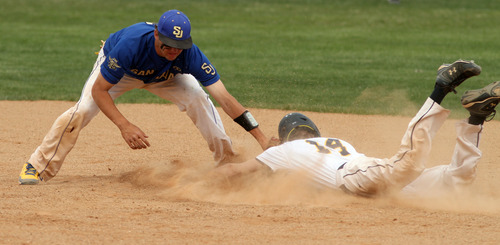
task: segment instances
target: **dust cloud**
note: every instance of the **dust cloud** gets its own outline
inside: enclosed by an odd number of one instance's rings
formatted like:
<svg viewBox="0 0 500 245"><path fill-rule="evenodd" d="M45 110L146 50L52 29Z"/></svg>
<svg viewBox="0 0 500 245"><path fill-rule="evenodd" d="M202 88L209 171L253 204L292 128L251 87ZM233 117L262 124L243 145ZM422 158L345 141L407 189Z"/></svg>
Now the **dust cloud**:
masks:
<svg viewBox="0 0 500 245"><path fill-rule="evenodd" d="M471 190L466 192L435 195L428 197L416 197L393 194L389 196L374 198L357 197L346 194L341 191L330 189L313 184L303 175L291 173L276 173L258 172L230 179L220 177L213 174L213 167L209 164L176 160L166 163L157 163L139 167L132 171L124 173L119 178L121 182L128 182L137 188L155 188L159 196L169 201L181 201L188 200L226 204L259 205L298 205L316 207L342 207L360 203L378 205L391 205L430 210L436 210L466 213L472 213L489 214L500 213L500 197L488 193Z"/></svg>

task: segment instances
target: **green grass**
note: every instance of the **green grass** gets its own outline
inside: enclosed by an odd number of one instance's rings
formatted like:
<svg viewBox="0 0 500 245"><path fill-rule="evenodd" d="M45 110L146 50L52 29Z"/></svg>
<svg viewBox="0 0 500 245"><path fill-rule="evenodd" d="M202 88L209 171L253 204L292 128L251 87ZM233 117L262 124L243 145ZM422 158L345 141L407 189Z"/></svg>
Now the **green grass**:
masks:
<svg viewBox="0 0 500 245"><path fill-rule="evenodd" d="M386 0L286 0L146 1L7 0L2 3L0 27L0 100L78 100L83 85L94 63L101 38L105 40L111 32L140 21L156 21L165 10L176 8L186 13L192 22L194 42L201 48L218 70L226 87L246 107L270 108L327 112L367 114L411 115L431 92L438 65L461 58L474 60L483 67L483 73L460 86L457 95L450 95L443 104L450 109L459 109L458 99L463 91L483 86L500 78L497 60L500 36L500 2L496 0L402 0L400 5L389 4ZM167 103L144 91L131 91L118 99L118 103Z"/></svg>

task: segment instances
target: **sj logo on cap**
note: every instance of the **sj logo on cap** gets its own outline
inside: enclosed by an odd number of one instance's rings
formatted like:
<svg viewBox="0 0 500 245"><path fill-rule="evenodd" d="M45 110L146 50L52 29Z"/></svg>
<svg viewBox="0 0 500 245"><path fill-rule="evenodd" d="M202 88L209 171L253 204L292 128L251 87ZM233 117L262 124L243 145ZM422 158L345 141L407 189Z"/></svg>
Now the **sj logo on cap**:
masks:
<svg viewBox="0 0 500 245"><path fill-rule="evenodd" d="M176 36L174 37L181 38L182 38L183 34L183 31L182 31L180 26L174 26L174 27L173 30L174 28L173 34Z"/></svg>

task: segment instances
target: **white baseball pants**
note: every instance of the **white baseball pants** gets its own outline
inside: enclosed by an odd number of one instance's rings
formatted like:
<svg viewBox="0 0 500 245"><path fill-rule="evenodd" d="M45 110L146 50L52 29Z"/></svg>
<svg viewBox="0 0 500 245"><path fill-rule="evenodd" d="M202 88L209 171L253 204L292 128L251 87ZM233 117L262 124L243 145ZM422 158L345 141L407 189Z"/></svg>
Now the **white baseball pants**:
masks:
<svg viewBox="0 0 500 245"><path fill-rule="evenodd" d="M482 155L481 151L478 149L481 134L483 130L483 125L473 125L469 124L467 119L457 121L456 126L457 139L451 161L448 165L440 165L430 168L426 168L420 176L414 181L402 189L403 194L413 196L430 196L447 194L462 190L473 183L476 177L476 170L477 164Z"/></svg>
<svg viewBox="0 0 500 245"><path fill-rule="evenodd" d="M393 157L384 159L369 157L361 157L345 164L337 173L337 180L340 187L348 192L365 196L370 196L403 189L404 193L426 193L436 189L445 190L454 189L471 183L475 177L475 170L477 163L481 156L481 152L478 148L479 137L482 129L482 125L469 125L465 119L457 124L458 137L453 157L449 165L443 165L425 169L425 165L429 155L433 138L448 116L450 112L428 98L417 114L410 122L402 139L399 151Z"/></svg>

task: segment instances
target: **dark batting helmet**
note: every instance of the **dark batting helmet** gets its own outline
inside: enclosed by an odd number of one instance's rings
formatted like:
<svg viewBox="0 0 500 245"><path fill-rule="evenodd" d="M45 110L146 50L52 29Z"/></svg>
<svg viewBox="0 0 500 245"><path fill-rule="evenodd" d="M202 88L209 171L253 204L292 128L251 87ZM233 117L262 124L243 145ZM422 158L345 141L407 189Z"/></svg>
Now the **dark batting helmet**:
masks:
<svg viewBox="0 0 500 245"><path fill-rule="evenodd" d="M283 117L279 124L278 131L281 144L282 143L293 140L298 139L320 137L320 133L313 121L306 116L302 114L297 112L293 112L288 114Z"/></svg>

